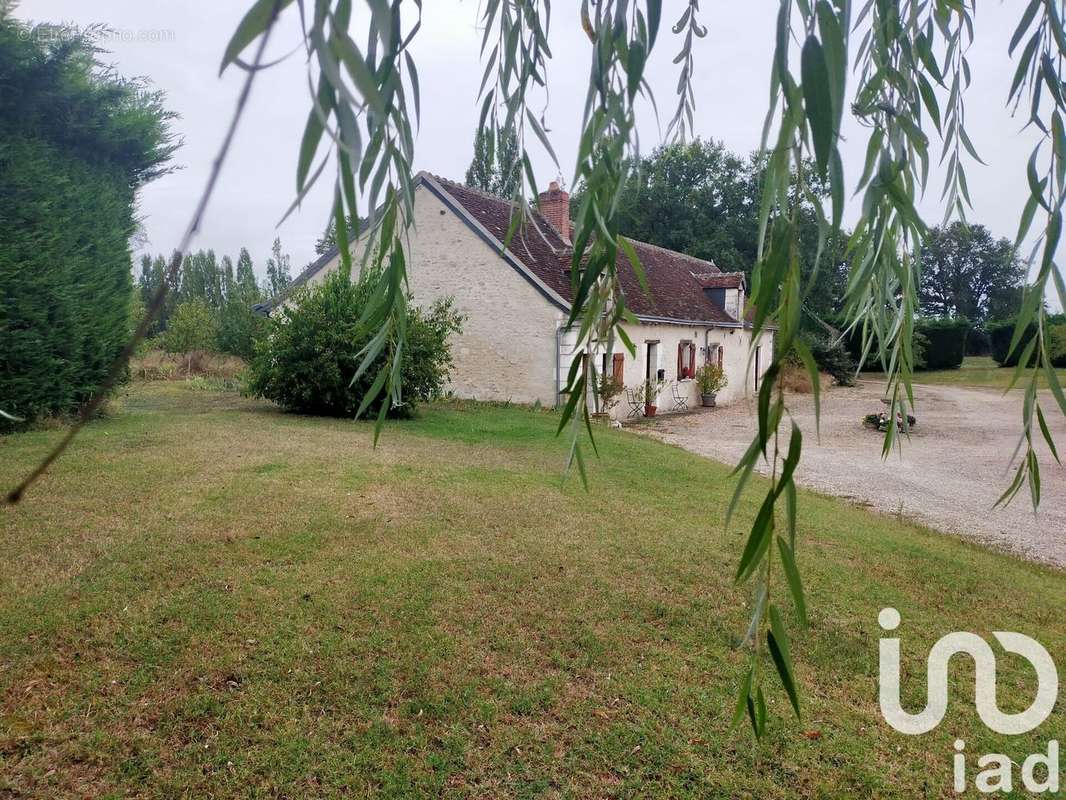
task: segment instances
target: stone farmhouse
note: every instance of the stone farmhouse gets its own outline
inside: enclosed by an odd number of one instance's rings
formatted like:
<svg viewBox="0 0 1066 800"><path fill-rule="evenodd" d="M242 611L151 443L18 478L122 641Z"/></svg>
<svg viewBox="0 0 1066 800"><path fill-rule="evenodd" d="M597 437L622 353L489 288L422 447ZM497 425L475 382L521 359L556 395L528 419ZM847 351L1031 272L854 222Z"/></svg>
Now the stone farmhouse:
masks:
<svg viewBox="0 0 1066 800"><path fill-rule="evenodd" d="M415 225L410 241L409 280L415 304L450 296L465 319L463 330L452 342L454 361L449 390L460 398L558 405L573 358L574 336L564 328L571 303L569 194L554 183L541 196L531 224L513 236L509 247L503 247L511 217L511 202L424 172L416 176ZM640 323L624 327L637 348L635 359L619 344L613 354L597 353L598 367L632 389L656 378L664 382L657 401L661 413L673 411L680 396L690 409L701 405L693 374L700 365L712 360L723 367L730 381L717 400L725 405L754 392L771 357L773 331L764 332L751 355L751 325L746 319L744 274L721 272L713 263L637 241L632 242L647 275L650 292L645 293L624 254L619 255L619 271L626 301ZM293 281L293 287L316 284L339 266L339 253L335 248L318 259ZM630 413L624 394L614 416L623 418Z"/></svg>

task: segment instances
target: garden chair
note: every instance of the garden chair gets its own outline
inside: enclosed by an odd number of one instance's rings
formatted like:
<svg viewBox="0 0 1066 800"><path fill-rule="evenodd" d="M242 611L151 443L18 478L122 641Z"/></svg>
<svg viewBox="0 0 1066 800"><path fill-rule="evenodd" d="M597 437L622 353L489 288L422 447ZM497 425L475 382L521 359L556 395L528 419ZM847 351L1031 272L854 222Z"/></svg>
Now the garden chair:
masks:
<svg viewBox="0 0 1066 800"><path fill-rule="evenodd" d="M687 398L681 393L677 382L673 382L671 385L671 391L673 402L672 411L688 410Z"/></svg>
<svg viewBox="0 0 1066 800"><path fill-rule="evenodd" d="M643 413L643 403L641 399L637 397L633 388L629 387L625 387L626 396L629 407L628 418L632 418L638 416Z"/></svg>

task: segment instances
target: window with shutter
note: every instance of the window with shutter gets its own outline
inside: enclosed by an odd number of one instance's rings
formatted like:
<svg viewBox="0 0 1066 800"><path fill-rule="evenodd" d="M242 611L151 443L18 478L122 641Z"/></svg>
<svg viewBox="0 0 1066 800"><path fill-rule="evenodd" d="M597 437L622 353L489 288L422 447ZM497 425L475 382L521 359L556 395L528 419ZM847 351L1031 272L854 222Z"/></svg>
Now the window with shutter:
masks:
<svg viewBox="0 0 1066 800"><path fill-rule="evenodd" d="M679 381L694 378L696 346L690 341L686 340L679 343L678 348L677 376Z"/></svg>

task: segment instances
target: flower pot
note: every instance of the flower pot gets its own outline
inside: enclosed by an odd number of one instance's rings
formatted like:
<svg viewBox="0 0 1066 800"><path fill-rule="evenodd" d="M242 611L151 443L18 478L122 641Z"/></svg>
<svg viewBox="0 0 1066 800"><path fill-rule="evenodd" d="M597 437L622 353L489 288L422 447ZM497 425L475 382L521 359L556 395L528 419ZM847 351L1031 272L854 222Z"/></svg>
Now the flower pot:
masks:
<svg viewBox="0 0 1066 800"><path fill-rule="evenodd" d="M657 406L653 404L646 403L644 409L644 413L646 417L652 417L656 416Z"/></svg>
<svg viewBox="0 0 1066 800"><path fill-rule="evenodd" d="M716 393L705 393L701 395L702 401L702 406L707 407L716 407Z"/></svg>

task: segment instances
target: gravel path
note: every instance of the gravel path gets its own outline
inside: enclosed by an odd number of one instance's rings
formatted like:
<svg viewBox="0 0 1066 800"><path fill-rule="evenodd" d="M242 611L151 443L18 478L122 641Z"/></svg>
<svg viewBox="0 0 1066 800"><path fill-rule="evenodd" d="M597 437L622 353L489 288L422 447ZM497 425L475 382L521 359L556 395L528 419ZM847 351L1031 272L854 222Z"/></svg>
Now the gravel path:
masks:
<svg viewBox="0 0 1066 800"><path fill-rule="evenodd" d="M855 388L830 387L823 394L820 442L816 439L812 398L804 395L792 395L790 402L804 435L804 453L796 478L803 485L886 513L899 514L942 531L956 534L1039 561L1066 567L1066 467L1057 465L1041 440L1039 446L1043 500L1038 517L1034 519L1027 487L1008 508L991 509L1014 473L1006 471L1017 442L1021 413L1022 392L1016 391L1005 397L997 390L940 386L915 386L917 425L902 450L881 461L881 435L861 426L862 416L882 410L880 383L866 382ZM747 401L723 408L672 418L666 416L643 428L650 434L691 451L727 463L736 463L748 446L756 425L753 402ZM1043 406L1060 453L1066 452L1066 422L1049 396Z"/></svg>

